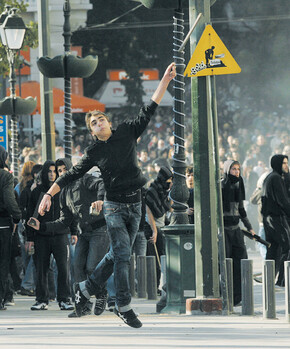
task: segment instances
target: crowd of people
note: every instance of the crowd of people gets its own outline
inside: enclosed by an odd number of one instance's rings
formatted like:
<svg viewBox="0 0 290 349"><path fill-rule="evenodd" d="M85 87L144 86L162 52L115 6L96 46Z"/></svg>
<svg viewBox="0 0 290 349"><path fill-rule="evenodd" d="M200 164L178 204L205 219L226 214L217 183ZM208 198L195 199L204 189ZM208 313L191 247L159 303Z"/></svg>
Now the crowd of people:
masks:
<svg viewBox="0 0 290 349"><path fill-rule="evenodd" d="M169 83L175 75L175 64L169 66L149 105L141 108L137 119L125 121L116 116L94 111L86 115L87 134L80 133L74 128L72 162L64 157L63 142L56 131L56 161L41 161L41 139L37 137L32 148L24 134L19 143L22 147L19 162L21 170L19 182L9 173L8 154L2 146L0 150L0 228L2 233L0 237L1 256L0 267L0 310L14 304L13 296L15 292L36 298L36 303L31 306L31 310L47 310L49 301L56 300L61 310L70 310L69 318L91 314L93 307L90 297L95 296L94 315L101 315L106 306L131 327L142 327L141 322L130 306L129 267L132 246L138 255L161 255L165 253L162 227L167 224L172 209L168 195L173 178L172 159L174 148L173 124L170 111L165 108L157 108ZM239 89L234 88L232 102L221 100L221 104L219 150L223 203L226 250L226 256L234 260L234 304L239 305L241 298L240 259L247 258L247 250L239 224L240 219L251 234L258 230L260 235L271 243L271 248L262 252L263 258L274 259L276 263L277 285L284 287L283 261L290 259L290 185L288 159L290 155L289 122L287 124L287 110L280 108L279 113L259 111L258 106L245 106L242 113L238 104ZM189 190L188 211L189 223L194 223L194 188L193 145L190 121L185 141L186 181ZM157 262L157 273L158 287L160 280L160 266ZM255 244L247 244L248 248L256 249Z"/></svg>

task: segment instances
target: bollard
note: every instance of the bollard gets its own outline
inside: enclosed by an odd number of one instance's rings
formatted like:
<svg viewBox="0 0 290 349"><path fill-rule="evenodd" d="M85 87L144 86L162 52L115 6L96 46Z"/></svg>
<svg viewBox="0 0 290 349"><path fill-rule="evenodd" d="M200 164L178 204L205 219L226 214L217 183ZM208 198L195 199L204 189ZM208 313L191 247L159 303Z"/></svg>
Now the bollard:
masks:
<svg viewBox="0 0 290 349"><path fill-rule="evenodd" d="M284 264L285 283L285 311L286 321L289 322L290 322L290 261L285 261Z"/></svg>
<svg viewBox="0 0 290 349"><path fill-rule="evenodd" d="M242 289L242 315L254 315L254 305L253 284L253 260L243 259L241 261L241 267Z"/></svg>
<svg viewBox="0 0 290 349"><path fill-rule="evenodd" d="M130 272L129 276L130 290L131 296L134 297L136 296L135 285L135 259L134 255L131 255L130 264Z"/></svg>
<svg viewBox="0 0 290 349"><path fill-rule="evenodd" d="M228 298L229 302L228 307L229 312L232 313L233 311L233 262L231 258L226 258L226 267L227 275L228 293Z"/></svg>
<svg viewBox="0 0 290 349"><path fill-rule="evenodd" d="M154 300L157 299L157 284L156 265L156 257L154 256L147 256L146 258L147 278L147 294L148 299Z"/></svg>
<svg viewBox="0 0 290 349"><path fill-rule="evenodd" d="M275 291L275 261L273 260L265 260L263 266L263 316L264 318L275 319L276 317L276 312Z"/></svg>
<svg viewBox="0 0 290 349"><path fill-rule="evenodd" d="M137 259L137 294L138 298L146 298L147 295L146 290L146 256L138 256Z"/></svg>

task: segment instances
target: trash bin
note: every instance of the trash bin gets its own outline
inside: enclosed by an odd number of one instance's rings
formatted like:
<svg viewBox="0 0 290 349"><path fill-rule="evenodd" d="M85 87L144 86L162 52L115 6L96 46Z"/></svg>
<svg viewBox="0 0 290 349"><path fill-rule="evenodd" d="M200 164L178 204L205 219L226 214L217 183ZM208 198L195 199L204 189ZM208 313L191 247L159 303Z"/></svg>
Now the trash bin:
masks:
<svg viewBox="0 0 290 349"><path fill-rule="evenodd" d="M184 224L180 225L173 225L165 226L162 230L165 235L166 253L166 294L167 296L166 307L161 310L162 313L174 313L181 314L186 312L186 299L196 297L195 265L195 253L194 230L194 224Z"/></svg>

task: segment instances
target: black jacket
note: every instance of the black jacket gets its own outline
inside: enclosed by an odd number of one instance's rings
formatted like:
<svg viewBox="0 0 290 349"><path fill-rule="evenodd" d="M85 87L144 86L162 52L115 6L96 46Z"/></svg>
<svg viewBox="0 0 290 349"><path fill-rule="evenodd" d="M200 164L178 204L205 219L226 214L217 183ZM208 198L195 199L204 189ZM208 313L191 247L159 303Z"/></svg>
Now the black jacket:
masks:
<svg viewBox="0 0 290 349"><path fill-rule="evenodd" d="M21 212L18 205L15 197L14 188L14 179L11 173L5 170L4 171L5 164L6 158L7 160L8 154L4 147L0 146L0 226L12 226L12 221L17 224L21 218Z"/></svg>
<svg viewBox="0 0 290 349"><path fill-rule="evenodd" d="M38 207L44 194L49 190L48 174L48 170L51 165L55 165L53 161L46 161L43 166L41 173L41 184L39 185L32 191L27 210L26 222L28 221L30 217L34 217L38 219L41 223L53 221L59 218L60 214L60 206L59 199L60 193L56 194L51 201L51 208L49 212L46 212L44 216L40 216L38 213ZM37 234L50 236L70 233L69 229L67 228L59 230L57 229L52 232L46 232L41 229L38 231L30 227L26 224L27 241L34 241L34 238Z"/></svg>
<svg viewBox="0 0 290 349"><path fill-rule="evenodd" d="M49 222L41 225L42 229L48 232L61 229L70 226L74 221L78 223L80 228L81 232L90 232L106 224L102 211L98 216L89 214L91 203L98 200L104 200L104 185L102 180L86 173L83 177L63 188L60 195L60 208L61 210L59 219L53 222Z"/></svg>
<svg viewBox="0 0 290 349"><path fill-rule="evenodd" d="M282 177L282 164L284 159L288 156L276 154L271 159L271 166L273 170L266 178L263 185L262 200L262 209L261 211L264 217L267 216L282 216L286 215L290 218L290 201L287 192L286 188L285 183Z"/></svg>
<svg viewBox="0 0 290 349"><path fill-rule="evenodd" d="M147 181L138 165L136 147L138 138L146 128L157 106L153 101L149 106L142 107L136 120L124 122L120 124L107 141L102 141L98 140L91 146L86 149L85 154L77 165L56 181L57 184L62 188L77 179L81 177L94 166L97 166L101 172L107 194L110 195L128 193L136 190L142 187Z"/></svg>

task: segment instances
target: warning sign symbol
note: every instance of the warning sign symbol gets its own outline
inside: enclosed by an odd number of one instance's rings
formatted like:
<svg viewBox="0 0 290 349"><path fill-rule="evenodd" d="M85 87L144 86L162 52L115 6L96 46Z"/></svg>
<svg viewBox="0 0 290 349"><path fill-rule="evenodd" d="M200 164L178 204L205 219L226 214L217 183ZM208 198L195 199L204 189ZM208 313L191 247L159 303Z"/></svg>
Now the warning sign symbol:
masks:
<svg viewBox="0 0 290 349"><path fill-rule="evenodd" d="M214 75L218 75L240 73L241 69L228 50L211 25L207 25L184 72L184 76L193 77L199 76Z"/></svg>

